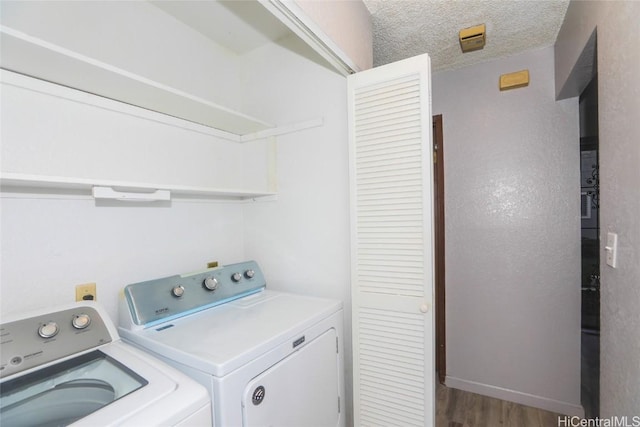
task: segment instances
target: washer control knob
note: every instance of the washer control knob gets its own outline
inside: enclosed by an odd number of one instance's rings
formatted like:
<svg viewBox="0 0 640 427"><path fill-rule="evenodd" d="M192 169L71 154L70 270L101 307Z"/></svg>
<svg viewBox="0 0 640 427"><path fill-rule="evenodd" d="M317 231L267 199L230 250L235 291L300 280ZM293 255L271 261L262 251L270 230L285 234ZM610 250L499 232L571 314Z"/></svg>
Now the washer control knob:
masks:
<svg viewBox="0 0 640 427"><path fill-rule="evenodd" d="M185 291L184 287L181 285L176 285L172 290L172 295L179 298L182 297Z"/></svg>
<svg viewBox="0 0 640 427"><path fill-rule="evenodd" d="M208 276L203 282L203 287L208 290L211 291L215 291L218 285L218 281L215 277L211 276Z"/></svg>
<svg viewBox="0 0 640 427"><path fill-rule="evenodd" d="M91 321L91 319L89 315L82 313L82 314L74 316L72 320L72 324L74 328L79 329L84 329L90 325Z"/></svg>
<svg viewBox="0 0 640 427"><path fill-rule="evenodd" d="M58 334L59 330L59 329L58 325L54 322L50 322L43 324L39 327L38 332L39 336L43 338L51 338Z"/></svg>
<svg viewBox="0 0 640 427"><path fill-rule="evenodd" d="M231 277L234 282L239 282L242 278L242 274L238 272L234 272Z"/></svg>
<svg viewBox="0 0 640 427"><path fill-rule="evenodd" d="M255 275L255 271L253 269L249 269L244 272L244 276L248 279L252 279Z"/></svg>

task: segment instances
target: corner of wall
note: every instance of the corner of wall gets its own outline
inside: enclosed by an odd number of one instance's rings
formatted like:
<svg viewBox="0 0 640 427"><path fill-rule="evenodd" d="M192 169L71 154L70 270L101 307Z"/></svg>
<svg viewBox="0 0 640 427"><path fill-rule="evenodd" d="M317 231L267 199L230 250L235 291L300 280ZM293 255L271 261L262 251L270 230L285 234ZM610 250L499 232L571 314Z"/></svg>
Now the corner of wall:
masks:
<svg viewBox="0 0 640 427"><path fill-rule="evenodd" d="M554 46L554 67L556 98L557 100L578 96L586 86L595 71L593 64L595 53L595 22L592 18L589 2L576 2L572 1L568 8Z"/></svg>
<svg viewBox="0 0 640 427"><path fill-rule="evenodd" d="M591 35L582 49L578 58L571 69L570 73L564 81L558 79L558 69L556 65L556 101L579 96L584 90L593 77L597 72L597 29L594 29ZM558 63L558 58L556 55L556 64Z"/></svg>

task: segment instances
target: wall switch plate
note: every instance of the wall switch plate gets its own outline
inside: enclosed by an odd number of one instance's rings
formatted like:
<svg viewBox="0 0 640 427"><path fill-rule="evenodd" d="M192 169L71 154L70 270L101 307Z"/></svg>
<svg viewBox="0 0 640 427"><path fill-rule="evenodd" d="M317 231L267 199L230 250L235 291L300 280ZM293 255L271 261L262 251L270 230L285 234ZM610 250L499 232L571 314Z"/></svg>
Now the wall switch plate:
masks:
<svg viewBox="0 0 640 427"><path fill-rule="evenodd" d="M75 301L97 301L96 287L96 283L86 283L88 284L76 285L76 296Z"/></svg>
<svg viewBox="0 0 640 427"><path fill-rule="evenodd" d="M617 243L618 237L616 233L607 232L607 239L605 247L606 264L613 268L617 268Z"/></svg>

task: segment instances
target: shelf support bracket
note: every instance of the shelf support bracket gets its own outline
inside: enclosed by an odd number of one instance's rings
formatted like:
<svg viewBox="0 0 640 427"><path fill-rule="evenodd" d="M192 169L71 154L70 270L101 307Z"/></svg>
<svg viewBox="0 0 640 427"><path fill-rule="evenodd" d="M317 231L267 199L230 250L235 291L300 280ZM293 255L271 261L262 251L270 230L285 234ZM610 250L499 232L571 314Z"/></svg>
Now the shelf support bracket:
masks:
<svg viewBox="0 0 640 427"><path fill-rule="evenodd" d="M152 192L127 192L114 190L110 187L93 186L92 189L92 194L95 199L104 199L124 201L141 202L166 201L170 200L170 190L156 190Z"/></svg>
<svg viewBox="0 0 640 427"><path fill-rule="evenodd" d="M288 125L280 126L253 133L240 136L240 142L247 142L296 132L312 128L319 127L324 125L324 118L319 118Z"/></svg>

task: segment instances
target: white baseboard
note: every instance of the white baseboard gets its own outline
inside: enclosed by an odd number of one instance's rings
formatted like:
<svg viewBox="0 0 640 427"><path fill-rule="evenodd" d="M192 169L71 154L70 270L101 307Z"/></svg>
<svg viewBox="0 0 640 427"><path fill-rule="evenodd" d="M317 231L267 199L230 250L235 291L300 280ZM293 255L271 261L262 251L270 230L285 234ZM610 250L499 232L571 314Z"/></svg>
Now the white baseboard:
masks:
<svg viewBox="0 0 640 427"><path fill-rule="evenodd" d="M520 404L538 408L565 415L584 417L584 411L583 406L579 405L521 392L513 390L457 378L446 376L445 383L447 387L458 389Z"/></svg>

